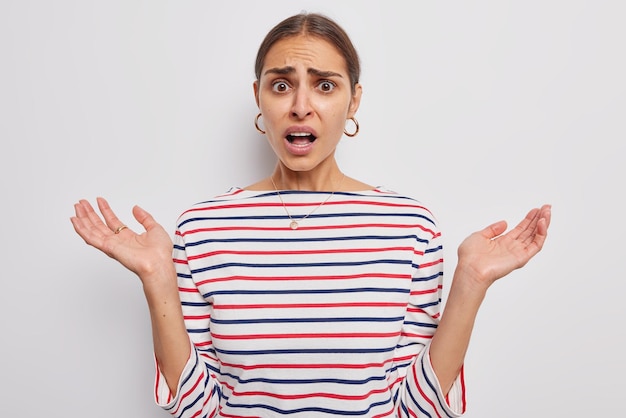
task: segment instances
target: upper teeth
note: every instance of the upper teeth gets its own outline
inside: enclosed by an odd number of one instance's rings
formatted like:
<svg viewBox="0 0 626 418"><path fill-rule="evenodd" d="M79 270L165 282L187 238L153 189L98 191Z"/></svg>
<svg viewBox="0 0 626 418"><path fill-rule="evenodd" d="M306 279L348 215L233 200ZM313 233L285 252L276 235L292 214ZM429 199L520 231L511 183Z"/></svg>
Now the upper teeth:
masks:
<svg viewBox="0 0 626 418"><path fill-rule="evenodd" d="M292 136L297 136L301 137L308 136L312 135L310 133L300 132L296 132L289 134Z"/></svg>

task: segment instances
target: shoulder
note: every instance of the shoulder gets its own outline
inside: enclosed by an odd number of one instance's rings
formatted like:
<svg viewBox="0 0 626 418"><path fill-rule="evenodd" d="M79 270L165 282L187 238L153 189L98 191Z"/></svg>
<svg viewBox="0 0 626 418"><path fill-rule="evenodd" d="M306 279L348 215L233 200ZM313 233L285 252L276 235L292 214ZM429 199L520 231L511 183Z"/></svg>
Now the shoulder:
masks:
<svg viewBox="0 0 626 418"><path fill-rule="evenodd" d="M262 205L262 201L271 199L273 192L250 191L239 187L232 187L223 193L193 204L181 213L177 222L179 227L191 220L213 216L219 216L220 212L231 210L235 208L243 209L247 209L251 211L257 210Z"/></svg>
<svg viewBox="0 0 626 418"><path fill-rule="evenodd" d="M376 201L383 205L387 205L398 214L409 214L421 218L435 228L438 222L435 215L431 210L429 206L420 200L412 196L394 191L388 188L382 186L378 186L371 191L372 198Z"/></svg>
<svg viewBox="0 0 626 418"><path fill-rule="evenodd" d="M378 186L371 191L372 195L384 201L386 200L398 204L403 204L421 211L425 211L429 213L432 213L425 203L418 199L412 196L398 192L383 186Z"/></svg>

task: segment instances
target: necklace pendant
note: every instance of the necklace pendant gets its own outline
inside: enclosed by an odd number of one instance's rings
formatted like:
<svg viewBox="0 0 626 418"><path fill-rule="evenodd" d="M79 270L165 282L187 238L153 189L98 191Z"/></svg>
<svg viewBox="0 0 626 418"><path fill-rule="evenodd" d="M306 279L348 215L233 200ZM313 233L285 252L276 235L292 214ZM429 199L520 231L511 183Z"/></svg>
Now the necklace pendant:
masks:
<svg viewBox="0 0 626 418"><path fill-rule="evenodd" d="M297 221L293 220L292 220L289 225L292 230L294 230L298 229L299 225Z"/></svg>

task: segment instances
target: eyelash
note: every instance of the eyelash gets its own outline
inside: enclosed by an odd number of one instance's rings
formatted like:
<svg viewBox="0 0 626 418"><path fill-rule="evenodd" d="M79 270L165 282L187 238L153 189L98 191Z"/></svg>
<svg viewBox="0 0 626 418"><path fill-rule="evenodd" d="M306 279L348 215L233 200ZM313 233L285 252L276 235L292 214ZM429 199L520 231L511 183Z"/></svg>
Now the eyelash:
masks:
<svg viewBox="0 0 626 418"><path fill-rule="evenodd" d="M317 87L319 87L323 84L329 84L330 86L330 91L322 90L322 92L327 94L332 92L337 86L333 81L327 80L321 80L317 85Z"/></svg>
<svg viewBox="0 0 626 418"><path fill-rule="evenodd" d="M274 81L271 85L272 87L272 91L276 92L277 93L284 93L284 91L278 91L277 88L278 85L283 84L288 88L290 88L289 84L286 81L282 80L276 80L278 81Z"/></svg>
<svg viewBox="0 0 626 418"><path fill-rule="evenodd" d="M320 90L322 93L327 94L331 93L337 86L338 85L334 82L330 80L321 80L317 83L316 88L320 88L322 84L327 84L330 86L330 90ZM286 86L287 88L291 88L291 87L287 81L283 80L276 80L271 84L272 88L273 91L277 93L283 93L286 91L279 91L277 90L277 86L282 84Z"/></svg>

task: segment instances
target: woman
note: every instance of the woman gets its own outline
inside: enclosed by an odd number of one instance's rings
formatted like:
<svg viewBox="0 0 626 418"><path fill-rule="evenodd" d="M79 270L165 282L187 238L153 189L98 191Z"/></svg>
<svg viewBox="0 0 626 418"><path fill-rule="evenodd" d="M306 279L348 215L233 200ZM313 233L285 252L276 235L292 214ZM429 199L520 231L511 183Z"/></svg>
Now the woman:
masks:
<svg viewBox="0 0 626 418"><path fill-rule="evenodd" d="M334 157L341 134L355 135L359 128L355 118L361 98L359 58L346 33L334 22L318 14L300 14L284 20L270 31L258 50L254 95L260 111L254 125L268 140L278 159L272 175L244 188L234 187L227 193L193 206L179 217L172 264L172 244L166 231L144 210L135 206L132 214L147 230L140 235L128 229L102 198L97 201L104 223L86 200L76 204L72 224L83 240L122 263L141 278L151 316L155 355L157 363L156 402L175 416L245 417L262 416L460 416L465 412L463 364L476 314L490 284L527 263L544 245L550 220L550 205L531 210L521 223L503 236L507 224L501 221L469 236L458 249L459 258L444 313L441 317L442 250L439 231L430 212L417 201L343 175Z"/></svg>

